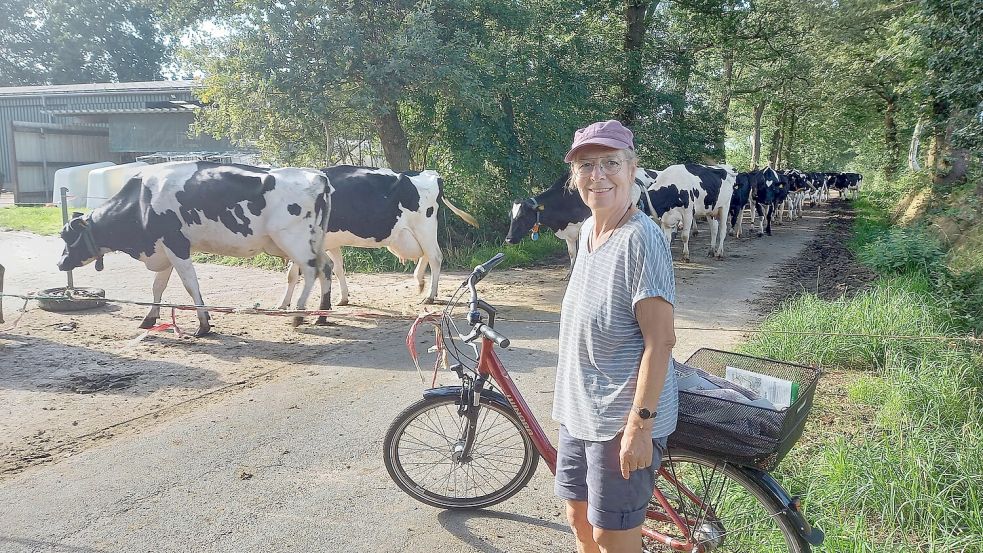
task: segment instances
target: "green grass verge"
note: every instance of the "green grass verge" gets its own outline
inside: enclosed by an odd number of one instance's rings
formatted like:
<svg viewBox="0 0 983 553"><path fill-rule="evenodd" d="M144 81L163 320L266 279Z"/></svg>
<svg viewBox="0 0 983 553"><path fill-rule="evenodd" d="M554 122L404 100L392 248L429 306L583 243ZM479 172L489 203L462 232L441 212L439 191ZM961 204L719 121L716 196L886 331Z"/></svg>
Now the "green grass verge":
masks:
<svg viewBox="0 0 983 553"><path fill-rule="evenodd" d="M972 309L957 281L966 271L953 271L953 252L946 253L921 227L892 228L889 213L893 194L876 191L856 203L857 215L850 245L860 259L883 276L854 297L829 302L809 295L788 302L762 325L763 332L741 348L750 354L824 366L828 373L822 378L809 429L777 471L778 478L803 499L808 517L827 533L822 550L860 552L954 551L983 553L983 347L958 339L980 325L981 311ZM948 336L952 339L938 341L883 337L875 335ZM972 269L978 253L957 252L962 266ZM819 334L828 332L866 336L828 337ZM805 332L801 335L781 334L785 331Z"/></svg>
<svg viewBox="0 0 983 553"><path fill-rule="evenodd" d="M28 207L14 206L0 209L0 228L31 232L36 234L49 236L59 234L63 226L61 211L59 207ZM78 211L87 212L87 209L74 208L70 211Z"/></svg>

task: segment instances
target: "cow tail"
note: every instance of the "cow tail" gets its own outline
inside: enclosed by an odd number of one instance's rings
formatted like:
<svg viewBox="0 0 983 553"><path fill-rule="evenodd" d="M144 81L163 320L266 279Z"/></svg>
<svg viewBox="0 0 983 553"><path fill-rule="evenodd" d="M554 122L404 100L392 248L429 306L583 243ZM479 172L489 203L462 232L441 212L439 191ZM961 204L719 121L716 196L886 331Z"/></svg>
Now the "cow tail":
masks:
<svg viewBox="0 0 983 553"><path fill-rule="evenodd" d="M334 190L326 176L320 174L315 177L315 182L320 190L315 203L316 224L321 228L322 232L318 233L312 240L311 246L317 257L317 261L318 271L323 273L325 277L330 281L332 268L330 265L330 260L325 251L325 236L328 230L331 207L331 195Z"/></svg>
<svg viewBox="0 0 983 553"><path fill-rule="evenodd" d="M478 229L479 224L473 216L457 207L453 205L445 196L441 198L443 203L452 211L456 214L466 222L472 226Z"/></svg>
<svg viewBox="0 0 983 553"><path fill-rule="evenodd" d="M443 192L443 183L442 179L438 178L438 188L439 200L445 204L449 209L474 228L478 228L479 224L473 216L452 204L446 197Z"/></svg>

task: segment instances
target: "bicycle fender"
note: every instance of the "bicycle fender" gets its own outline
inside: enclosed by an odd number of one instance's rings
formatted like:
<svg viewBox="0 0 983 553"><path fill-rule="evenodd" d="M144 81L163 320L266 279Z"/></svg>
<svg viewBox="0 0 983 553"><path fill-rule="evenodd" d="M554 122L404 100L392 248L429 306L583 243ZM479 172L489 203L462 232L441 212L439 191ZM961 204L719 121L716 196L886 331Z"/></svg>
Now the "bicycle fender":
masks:
<svg viewBox="0 0 983 553"><path fill-rule="evenodd" d="M424 398L439 397L455 397L459 405L462 391L462 386L443 386L436 388L432 388L424 391ZM481 392L481 397L509 411L514 411L502 393L490 389L486 389Z"/></svg>
<svg viewBox="0 0 983 553"><path fill-rule="evenodd" d="M738 467L755 481L759 483L761 487L771 495L776 504L784 508L788 517L794 524L799 535L809 544L819 546L824 540L824 532L818 528L812 526L805 518L799 509L797 499L790 496L786 490L767 472L751 467Z"/></svg>

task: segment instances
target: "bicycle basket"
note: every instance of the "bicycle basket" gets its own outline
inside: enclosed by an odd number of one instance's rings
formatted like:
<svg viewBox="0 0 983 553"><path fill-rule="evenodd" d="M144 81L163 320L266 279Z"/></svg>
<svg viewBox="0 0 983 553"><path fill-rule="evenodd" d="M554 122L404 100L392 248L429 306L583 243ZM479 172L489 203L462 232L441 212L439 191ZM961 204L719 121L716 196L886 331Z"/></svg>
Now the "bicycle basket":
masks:
<svg viewBox="0 0 983 553"><path fill-rule="evenodd" d="M820 370L811 367L706 348L702 348L691 355L684 364L674 361L678 373L696 368L718 377L724 377L727 367L733 367L780 378L798 383L798 396L787 409L775 410L684 390L679 390L679 416L676 430L669 438L669 445L708 455L734 464L754 467L767 471L773 470L802 434L806 420L811 409Z"/></svg>

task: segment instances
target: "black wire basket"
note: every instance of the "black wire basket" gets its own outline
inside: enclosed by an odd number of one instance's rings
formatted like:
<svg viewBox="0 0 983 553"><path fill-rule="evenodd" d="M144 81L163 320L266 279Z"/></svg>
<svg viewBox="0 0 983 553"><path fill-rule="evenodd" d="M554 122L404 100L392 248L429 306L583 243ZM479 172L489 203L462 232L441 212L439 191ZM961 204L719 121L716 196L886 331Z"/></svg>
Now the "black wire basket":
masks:
<svg viewBox="0 0 983 553"><path fill-rule="evenodd" d="M679 390L679 416L676 431L668 437L670 446L705 454L733 464L753 467L767 471L773 470L801 436L812 405L820 370L812 367L706 348L697 351L683 364L674 361L678 373L696 368L723 379L728 366L771 376L798 383L798 395L788 408L772 409L705 395L691 391Z"/></svg>

